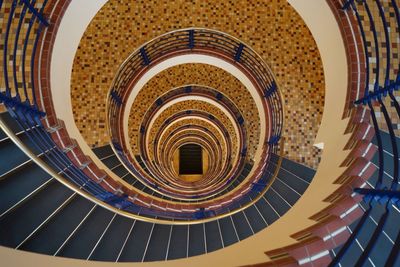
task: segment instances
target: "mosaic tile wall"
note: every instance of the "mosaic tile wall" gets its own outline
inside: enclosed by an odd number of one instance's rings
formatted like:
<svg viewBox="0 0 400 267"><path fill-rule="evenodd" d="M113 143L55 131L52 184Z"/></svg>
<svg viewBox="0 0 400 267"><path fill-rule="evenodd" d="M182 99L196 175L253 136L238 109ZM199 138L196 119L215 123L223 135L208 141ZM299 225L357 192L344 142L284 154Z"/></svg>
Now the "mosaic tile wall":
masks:
<svg viewBox="0 0 400 267"><path fill-rule="evenodd" d="M233 145L233 150L237 149L238 142L237 137L235 133L233 124L225 114L221 110L214 106L209 103L201 101L189 100L191 101L184 101L174 105L170 107L165 110L158 116L153 125L150 131L150 136L149 140L148 145L153 144L155 136L162 125L166 119L177 113L181 111L190 110L196 110L203 111L207 112L212 115L224 124L231 138L231 141ZM131 144L135 143L134 140L131 140ZM150 153L151 157L152 159L152 153ZM131 129L131 127L128 128Z"/></svg>
<svg viewBox="0 0 400 267"><path fill-rule="evenodd" d="M216 137L219 140L223 140L223 138L212 124L203 120L197 119L184 119L175 123L169 128L168 129L158 143L163 144L169 135L176 129L185 125L195 125L205 127L209 129ZM223 155L222 161L225 161L226 157L226 147L222 146Z"/></svg>
<svg viewBox="0 0 400 267"><path fill-rule="evenodd" d="M185 130L176 135L171 139L169 140L181 140L181 137L185 135L194 135L199 134L199 131L193 130ZM171 146L171 141L167 146L169 150L172 146L173 147L175 148L171 149L172 151L177 148L176 144L177 142L173 143L175 144ZM202 142L201 140L202 144L206 145L206 144L203 140ZM208 148L205 148L205 152L206 150L208 155ZM216 149L217 148L213 147L209 149ZM213 152L211 153L215 153L215 151L216 150L212 150ZM185 139L188 140L192 140L189 138ZM210 140L209 138L208 140ZM198 141L197 139L196 141Z"/></svg>
<svg viewBox="0 0 400 267"><path fill-rule="evenodd" d="M369 60L370 70L369 69L370 81L369 90L373 91L376 80L376 71L377 62L376 58L378 55L380 64L379 73L379 84L382 86L385 82L387 61L386 57L387 53L386 44L386 40L384 30L383 20L375 19L374 23L377 34L379 46L378 49L380 54L376 55L374 37L372 31L366 31L366 37L368 45ZM390 29L389 34L390 42L390 69L389 76L390 82L395 82L399 71L400 57L400 41L398 38L398 28L394 9L390 1L379 1L383 5L386 21ZM392 126L397 136L400 136L400 119L389 96L383 99L392 121ZM370 29L370 22L365 7L360 3L356 5L365 29ZM385 121L383 114L377 106L375 113L378 120L379 127L381 130L388 131L388 127ZM379 10L376 4L372 1L368 1L373 18L380 18ZM397 101L400 101L400 94L398 90L393 93L396 97Z"/></svg>
<svg viewBox="0 0 400 267"><path fill-rule="evenodd" d="M25 8L25 14L22 19L22 13L24 9L24 5L16 5L13 18L11 22L7 45L5 43L9 15L13 1L4 1L1 7L0 14L0 62L4 62L4 49L7 48L8 61L7 68L8 88L10 88L13 96L15 96L17 89L22 102L28 98L32 104L33 103L31 78L31 59L30 55L33 48L36 37L36 32L38 28L39 24L35 23L32 27L27 38L28 39L26 48L27 52L27 56L23 59L23 51L30 22L32 18L32 13ZM6 83L3 72L3 64L1 68L2 75L0 75L0 90L1 92L5 91ZM34 8L39 9L42 7L44 0L39 0L34 3ZM22 74L25 73L25 83L27 91L27 95L24 94L23 79ZM20 20L22 20L19 31L18 40L16 34ZM4 105L0 104L0 112L6 111ZM25 64L25 72L22 71L23 60ZM15 68L17 74L14 78L14 68ZM15 43L17 43L16 49L14 54ZM14 80L15 77L16 83Z"/></svg>
<svg viewBox="0 0 400 267"><path fill-rule="evenodd" d="M211 65L199 64L183 64L168 69L160 73L148 82L139 93L134 102L131 109L129 124L128 128L132 137L132 141L131 145L136 146L134 141L137 137L142 118L149 105L155 101L158 96L174 88L192 83L211 87L222 92L235 103L242 112L249 134L249 157L253 156L258 143L260 131L260 126L259 119L255 103L251 95L237 79L225 71Z"/></svg>
<svg viewBox="0 0 400 267"><path fill-rule="evenodd" d="M118 67L134 48L159 35L172 30L193 26L216 29L237 37L257 51L270 66L276 77L285 98L286 117L285 134L287 141L285 145L286 156L293 160L315 168L319 161L320 152L312 147L322 116L324 101L324 81L322 65L318 50L310 32L300 17L285 0L257 1L253 0L223 1L179 1L151 0L145 1L109 0L91 22L82 39L74 61L72 77L72 96L73 110L77 125L84 137L91 146L99 146L108 142L105 121L105 99L114 75Z"/></svg>

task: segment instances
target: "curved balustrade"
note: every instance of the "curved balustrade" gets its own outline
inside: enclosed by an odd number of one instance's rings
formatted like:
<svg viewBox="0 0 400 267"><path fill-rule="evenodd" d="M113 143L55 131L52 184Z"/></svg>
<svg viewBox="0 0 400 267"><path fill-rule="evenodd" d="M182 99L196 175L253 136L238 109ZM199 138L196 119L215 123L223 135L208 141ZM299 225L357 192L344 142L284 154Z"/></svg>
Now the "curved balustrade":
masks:
<svg viewBox="0 0 400 267"><path fill-rule="evenodd" d="M207 88L203 86L193 85L188 85L183 87L172 90L161 96L150 106L148 110L144 116L141 124L141 128L144 129L144 132L140 134L139 142L141 151L141 158L149 158L146 147L145 137L147 134L148 128L152 115L160 109L161 104L165 104L181 96L188 95L188 91L191 96L205 96L211 99L214 99L226 107L227 110L232 113L232 118L239 118L243 117L241 113L235 105L231 100L217 91L211 88ZM240 140L247 140L246 135L246 128L243 124L239 125ZM163 178L161 173L157 171L152 161L148 161L148 164L153 165L153 171L158 173L159 180L163 182ZM154 146L153 155L157 156L157 146ZM166 119L165 126L171 122L171 119ZM241 141L241 145L239 148L239 152L243 149L244 143L243 145ZM155 141L159 139L158 136L154 138ZM226 132L224 137L229 136ZM227 139L228 144L230 143L230 139ZM145 159L142 163L146 165ZM156 156L155 160L159 159ZM230 153L228 150L228 156Z"/></svg>
<svg viewBox="0 0 400 267"><path fill-rule="evenodd" d="M41 39L47 27L53 27L48 21L47 14L51 14L57 3L45 1L12 1L9 8L8 3L2 2L1 9L10 8L9 12L4 12L6 16L6 22L3 55L3 76L0 99L18 125L25 132L30 144L29 148L40 157L42 166L58 174L56 177L65 183L72 182L69 186L86 197L92 196L104 202L107 208L141 220L151 219L153 217L171 219L192 219L192 220L230 215L241 210L238 205L243 207L255 203L254 199L248 197L245 192L261 192L268 187L266 181L273 179L267 172L257 172L256 184L237 195L222 208L216 205L214 209L190 209L183 207L176 209L158 208L142 198L129 196L122 190L118 189L116 185L100 176L90 167L92 163L90 159L76 154L73 146L67 147L60 146L54 139L54 134L59 135L58 128L48 128L49 121L55 119L53 113L46 114L42 109L48 98L44 98L44 93L41 89L39 80L42 70L38 70L37 60L40 56L43 43ZM193 31L195 41L195 48L203 49L208 48L211 40L215 38L214 49L218 49L227 55L235 51L235 60L246 67L253 75L257 81L266 90L266 101L271 101L275 107L280 104L280 98L276 86L268 69L256 61L257 56L254 52L235 40L228 43L235 46L228 49L224 35L216 32L210 35L206 31L194 29L180 32L187 34ZM181 46L171 46L176 40L172 42L150 43L140 50L141 60L152 61L163 56L164 52L179 51ZM280 136L282 121L282 109L278 108L274 116L281 119L273 119L275 136ZM277 147L279 139L275 138L268 147ZM16 32L10 31L15 23L17 23ZM2 127L7 128L6 124L2 122ZM274 148L274 152L278 152L278 148ZM27 48L33 43L32 49ZM21 13L16 16L16 11ZM51 108L45 111L51 112ZM157 47L163 49L153 49ZM25 67L29 64L30 68Z"/></svg>
<svg viewBox="0 0 400 267"><path fill-rule="evenodd" d="M283 119L283 108L277 85L269 68L255 52L237 39L220 32L206 29L190 28L191 29L179 30L165 34L145 44L135 52L122 64L114 81L108 98L109 112L108 117L110 125L111 137L118 139L124 138L118 135L119 128L117 119L121 110L120 106L123 105L124 101L129 94L129 85L136 79L142 75L149 65L158 63L168 57L175 56L178 54L197 53L203 53L217 56L236 63L250 76L273 110L272 115L272 127L273 135L277 136L281 135Z"/></svg>
<svg viewBox="0 0 400 267"><path fill-rule="evenodd" d="M269 145L262 146L266 152L278 143L282 130L283 111L279 92L270 70L257 54L238 40L223 33L206 29L191 28L176 31L165 34L148 42L131 55L121 66L111 88L108 99L107 115L109 132L112 139L113 148L124 164L139 181L152 188L155 192L163 194L168 192L159 181L163 181L165 177L160 176L153 182L151 176L146 177L146 173L137 169L134 158L130 154L123 136L122 118L125 108L125 103L135 82L151 67L166 59L177 55L195 53L215 56L233 63L241 69L247 75L257 88L264 103L271 111L269 120L272 126L268 137ZM143 164L151 169L153 162L146 162L146 158L141 157ZM241 116L237 117L239 125L243 123ZM246 153L246 146L241 151L243 157ZM265 158L272 152L262 154ZM146 128L142 125L141 129L146 132ZM153 175L158 172L155 167Z"/></svg>
<svg viewBox="0 0 400 267"><path fill-rule="evenodd" d="M0 179L0 194L2 198L0 205L0 245L46 254L83 259L119 262L130 261L144 261L167 260L183 258L210 252L223 248L246 238L264 228L280 218L296 201L305 190L312 177L313 172L295 163L285 160L275 182L272 186L270 192L266 193L256 204L232 216L196 225L166 225L129 219L105 209L67 189L33 164L21 169L13 175ZM0 152L4 152L4 143L3 134L0 129ZM13 125L14 119L2 116L3 120ZM278 157L274 156L270 162L274 164L278 163ZM20 129L13 127L22 140ZM274 171L273 166L269 166L269 170ZM299 194L289 194L295 190Z"/></svg>
<svg viewBox="0 0 400 267"><path fill-rule="evenodd" d="M352 151L342 164L348 168L337 182L343 185L326 199L333 204L311 218L318 223L291 236L299 241L296 244L267 253L274 261L264 266L271 266L277 264L281 266L293 266L290 264L334 266L398 266L400 262L398 254L400 246L400 229L397 223L400 217L399 200L399 160L398 156L399 140L396 125L400 117L398 101L395 94L399 88L400 66L399 54L400 50L399 37L400 21L398 0L349 0L345 1L329 0L331 7L343 29L350 67L350 77L347 115L351 116L348 129L352 136L346 148Z"/></svg>
<svg viewBox="0 0 400 267"><path fill-rule="evenodd" d="M378 149L378 159L372 162L377 165L377 173L367 183L371 189L356 188L355 192L364 196L363 203L364 215L353 230L350 237L337 254L331 265L336 265L345 260L344 256L355 244L357 240L368 233L369 237L365 243L361 244L362 253L357 253L358 257L354 266L360 266L369 261L374 264L389 266L395 265L400 244L400 238L389 237L384 230L396 223L388 220L392 213L398 212L399 163L397 138L394 131L392 119L397 120L400 115L400 110L398 102L394 95L394 91L400 88L400 80L399 65L395 66L392 62L400 50L398 42L400 23L399 10L396 1L347 1L342 8L347 12L352 12L356 19L361 33L366 61L366 71L364 96L356 100L354 104L368 106L375 131L375 144ZM378 107L383 115L384 123L389 134L384 134L380 128L376 114ZM383 251L380 245L387 237L393 244L389 254ZM383 207L384 211L379 215L373 215L375 226L368 230L368 223L370 216ZM398 118L391 117L388 110L393 108ZM390 96L391 106L387 106L384 99ZM391 159L384 155L385 151L391 151ZM382 135L387 135L385 145L382 139ZM383 35L383 42L378 39L378 34ZM385 177L385 172L392 178L388 181ZM389 21L398 23L389 26ZM388 33L394 31L394 36ZM378 255L375 250L379 251Z"/></svg>
<svg viewBox="0 0 400 267"><path fill-rule="evenodd" d="M191 110L189 114L188 111L182 111L173 115L165 120L169 123L165 123L160 127L155 136L155 140L161 140L161 136L166 128L171 123L181 118L184 118L189 115L193 117L198 118L210 119L210 114L202 111ZM163 147L154 146L154 155L156 155L152 163L151 163L153 167L160 163L160 159L157 152L159 151L163 151ZM219 129L222 133L227 132L226 128L221 121L213 117L212 121L215 125L217 129ZM230 140L226 140L226 159L232 152L232 145ZM178 130L189 128L185 125L173 130L166 138L164 144L166 144L167 140L173 136ZM143 153L142 157L146 160L148 159L148 153ZM223 169L221 166L221 170L227 169L227 162L225 159L225 165ZM179 189L179 185L174 187L175 190ZM220 145L218 140L215 141ZM169 186L173 186L170 183ZM222 159L222 154L221 157ZM199 190L200 192L200 187Z"/></svg>
<svg viewBox="0 0 400 267"><path fill-rule="evenodd" d="M257 54L239 41L222 33L200 29L182 30L152 41L140 49L138 54L133 55L133 65L139 72L169 56L187 52L208 53L236 63L251 79L257 86L271 112L272 129L261 162L256 166L253 178L246 178L253 166L248 161L229 186L219 193L216 200L207 207L197 201L192 204L172 204L174 199L160 195L158 200L150 198L156 195L152 183L134 192L122 187L98 169L88 157L77 153L76 143L66 138L67 134L51 109L51 99L44 89L47 72L40 63L51 54L48 40L43 38L44 34L56 31L53 23L58 19L60 7L65 4L62 0L54 1L24 1L15 0L6 2L0 1L0 9L5 15L4 23L6 29L2 55L3 69L0 90L0 102L4 104L12 118L0 117L0 125L4 132L0 131L0 148L14 149L11 140L23 151L15 152L24 161L24 152L31 158L24 162L10 162L17 164L9 170L0 166L0 196L8 201L0 201L0 240L2 245L53 255L99 260L126 261L145 261L173 259L207 253L242 240L266 227L282 216L298 199L310 183L313 172L302 166L281 159L284 141L282 137L283 109L276 82L266 65L261 64ZM114 111L124 98L116 91L111 94L111 101L117 105L109 105ZM240 185L245 189L229 199L221 198ZM24 170L32 170L32 176L37 174L43 177L39 179L23 179ZM110 236L119 241L118 245L112 247L105 242ZM230 106L235 118L242 117ZM115 150L120 153L118 142L114 144ZM13 194L17 187L19 191L16 198ZM137 178L126 172L134 182ZM147 190L147 194L141 195L137 193ZM179 247L185 239L185 247ZM226 103L216 95L218 101ZM39 166L48 172L42 172ZM50 236L55 237L44 242ZM299 174L294 169L304 172Z"/></svg>

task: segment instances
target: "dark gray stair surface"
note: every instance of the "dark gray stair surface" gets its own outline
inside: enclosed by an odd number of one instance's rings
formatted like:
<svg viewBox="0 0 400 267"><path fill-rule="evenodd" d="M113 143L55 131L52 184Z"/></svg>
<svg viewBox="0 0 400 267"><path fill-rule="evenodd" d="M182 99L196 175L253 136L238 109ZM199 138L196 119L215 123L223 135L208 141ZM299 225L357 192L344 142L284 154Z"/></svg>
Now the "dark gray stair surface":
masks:
<svg viewBox="0 0 400 267"><path fill-rule="evenodd" d="M194 256L203 254L206 252L205 249L205 238L204 225L202 224L196 224L194 225L190 225L189 228L189 251L188 255L190 256Z"/></svg>
<svg viewBox="0 0 400 267"><path fill-rule="evenodd" d="M222 236L219 229L218 223L217 221L213 221L205 224L206 242L207 252L211 252L222 248L223 246L222 240L221 237Z"/></svg>
<svg viewBox="0 0 400 267"><path fill-rule="evenodd" d="M363 250L367 247L370 242L374 244L363 266L373 266L371 260L375 266L384 266L388 258L399 231L398 223L400 219L400 213L398 209L393 207L393 205L388 205L389 213L383 228L376 239L371 241L373 234L380 220L386 211L385 206L374 202L370 215L365 222L357 235L357 241L353 242L347 250L340 262L341 266L351 266L355 265L357 261L362 254ZM390 188L393 181L394 162L393 155L393 150L389 133L380 130L380 134L383 148L384 173L383 174L381 188ZM372 159L372 163L376 165L377 169L367 182L374 188L378 180L379 154L377 151ZM365 211L369 208L368 204L362 201L360 205ZM400 153L400 139L396 137L396 145ZM357 226L359 219L349 226L352 230ZM377 140L375 136L371 143L377 146ZM335 253L339 253L341 246L334 250Z"/></svg>
<svg viewBox="0 0 400 267"><path fill-rule="evenodd" d="M28 195L32 192L36 190L51 178L49 174L48 174L35 164L31 163L19 169L11 174L6 178L0 181L0 194L1 198L0 205L0 214L1 214Z"/></svg>
<svg viewBox="0 0 400 267"><path fill-rule="evenodd" d="M136 221L133 229L128 239L124 249L120 257L119 261L126 262L132 261L141 262L143 258L147 245L150 235L153 224L140 221Z"/></svg>
<svg viewBox="0 0 400 267"><path fill-rule="evenodd" d="M145 261L161 261L166 259L168 247L170 239L170 234L172 234L171 229L172 231L172 226L170 225L165 225L157 224L156 226L155 224L153 231L146 255L145 256Z"/></svg>
<svg viewBox="0 0 400 267"><path fill-rule="evenodd" d="M172 231L170 246L168 252L168 259L174 259L183 258L187 257L188 237L188 232L189 226L175 225L174 224Z"/></svg>
<svg viewBox="0 0 400 267"><path fill-rule="evenodd" d="M78 195L77 195L59 212L38 232L21 247L24 250L53 255L84 218L94 205L93 203Z"/></svg>
<svg viewBox="0 0 400 267"><path fill-rule="evenodd" d="M50 214L58 208L68 197L72 195L72 191L68 189L64 186L57 182L51 182L46 188L46 190L42 190L33 196L27 201L22 204L16 209L5 215L0 221L0 238L1 236L0 244L5 246L14 247L18 246L32 231L48 218Z"/></svg>
<svg viewBox="0 0 400 267"><path fill-rule="evenodd" d="M0 155L6 164L1 164L3 173L15 168L12 172L5 175L0 179L0 216L0 244L9 247L18 247L24 250L58 256L101 261L156 261L189 257L215 251L244 239L261 230L275 221L291 207L287 204L293 205L308 186L315 172L300 164L284 160L278 175L279 178L262 198L254 205L232 216L203 224L188 225L162 225L132 220L113 213L88 201L65 187L32 162L17 166L28 159L8 138L1 138L5 134L0 132ZM140 183L123 167L109 145L93 149L96 154L107 166L112 167L115 173L144 191L155 195L153 191ZM235 203L230 209L238 208L257 196L257 191ZM42 159L52 166L59 158L50 153ZM30 140L23 132L18 135L30 146L33 146ZM387 231L397 235L396 228L386 227ZM253 166L247 164L242 171L248 173ZM14 124L13 129L15 132L22 130ZM274 167L272 162L267 168L272 172ZM13 125L13 119L8 118L8 124ZM272 161L276 162L277 158L273 156Z"/></svg>
<svg viewBox="0 0 400 267"><path fill-rule="evenodd" d="M58 255L60 256L76 258L85 259L89 256L92 250L95 246L100 237L103 233L113 216L113 213L107 210L100 207L96 207L95 209L85 221L61 251Z"/></svg>
<svg viewBox="0 0 400 267"><path fill-rule="evenodd" d="M100 242L93 253L90 258L91 260L104 261L111 261L115 262L127 236L131 228L132 224L132 220L128 218L117 215L112 222L108 230L102 238Z"/></svg>

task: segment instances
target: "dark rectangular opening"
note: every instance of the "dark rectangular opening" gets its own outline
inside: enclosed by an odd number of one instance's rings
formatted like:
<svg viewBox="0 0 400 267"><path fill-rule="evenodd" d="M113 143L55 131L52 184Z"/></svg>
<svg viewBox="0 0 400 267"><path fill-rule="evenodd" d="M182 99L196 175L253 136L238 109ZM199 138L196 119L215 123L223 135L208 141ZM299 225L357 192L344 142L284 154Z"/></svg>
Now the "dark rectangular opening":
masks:
<svg viewBox="0 0 400 267"><path fill-rule="evenodd" d="M202 147L198 145L194 144L187 144L179 148L179 174L182 175L199 174L203 174L202 153Z"/></svg>

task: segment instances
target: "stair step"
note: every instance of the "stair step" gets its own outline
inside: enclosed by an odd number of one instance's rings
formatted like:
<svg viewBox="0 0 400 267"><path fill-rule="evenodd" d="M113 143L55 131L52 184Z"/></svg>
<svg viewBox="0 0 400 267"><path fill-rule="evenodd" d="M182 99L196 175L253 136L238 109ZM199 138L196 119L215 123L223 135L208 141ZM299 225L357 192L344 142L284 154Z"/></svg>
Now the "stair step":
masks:
<svg viewBox="0 0 400 267"><path fill-rule="evenodd" d="M46 182L52 177L35 164L31 163L19 169L8 176L4 179L0 181L0 194L1 198L0 205L0 214L1 214L29 194Z"/></svg>
<svg viewBox="0 0 400 267"><path fill-rule="evenodd" d="M60 256L83 259L87 259L92 250L109 223L113 216L113 213L103 208L98 206L90 215L87 219L76 232L75 234L58 254Z"/></svg>
<svg viewBox="0 0 400 267"><path fill-rule="evenodd" d="M126 174L127 174L128 171L126 169L123 165L119 165L121 166L117 167L112 170L117 176L121 177Z"/></svg>
<svg viewBox="0 0 400 267"><path fill-rule="evenodd" d="M183 258L187 258L188 238L188 227L190 226L177 225L173 225L172 229L171 240L168 252L168 260Z"/></svg>
<svg viewBox="0 0 400 267"><path fill-rule="evenodd" d="M279 195L272 190L268 190L268 191L265 195L265 197L271 205L278 213L281 216L288 210L290 209L290 206L286 203L284 201Z"/></svg>
<svg viewBox="0 0 400 267"><path fill-rule="evenodd" d="M53 255L84 218L94 205L94 204L82 197L78 195L57 214L39 231L20 248L24 250Z"/></svg>
<svg viewBox="0 0 400 267"><path fill-rule="evenodd" d="M125 240L128 234L133 222L134 221L130 219L122 216L116 216L113 221L109 228L101 240L94 252L90 258L90 260L103 261L111 261L115 262L123 246Z"/></svg>
<svg viewBox="0 0 400 267"><path fill-rule="evenodd" d="M264 221L263 217L260 214L257 210L254 205L252 205L244 211L254 233L258 232L265 228L267 225Z"/></svg>
<svg viewBox="0 0 400 267"><path fill-rule="evenodd" d="M231 216L233 220L234 224L235 227L240 240L242 240L252 235L252 230L243 213L244 212L239 212Z"/></svg>
<svg viewBox="0 0 400 267"><path fill-rule="evenodd" d="M301 194L305 192L309 185L309 183L305 182L307 181L300 178L299 178L294 175L283 169L281 169L278 174L279 179L281 180L291 187L297 192Z"/></svg>
<svg viewBox="0 0 400 267"><path fill-rule="evenodd" d="M44 221L48 218L50 214L58 208L68 197L72 195L72 191L55 181L49 184L46 189L41 191L25 202L15 210L8 214L0 220L0 244L10 247L16 247Z"/></svg>
<svg viewBox="0 0 400 267"><path fill-rule="evenodd" d="M4 142L4 140L8 138L8 137L4 131L0 128L0 144L3 139Z"/></svg>
<svg viewBox="0 0 400 267"><path fill-rule="evenodd" d="M300 196L291 190L288 186L283 183L278 179L276 179L272 186L273 189L289 203L293 206L297 201L300 197Z"/></svg>
<svg viewBox="0 0 400 267"><path fill-rule="evenodd" d="M205 224L206 241L207 249L207 253L221 249L223 246L221 238L221 234L218 226L218 222L217 221L213 221Z"/></svg>
<svg viewBox="0 0 400 267"><path fill-rule="evenodd" d="M93 151L99 159L101 159L110 155L111 155L115 154L110 145L108 145L104 146L91 149L93 150Z"/></svg>
<svg viewBox="0 0 400 267"><path fill-rule="evenodd" d="M20 150L10 139L9 139L1 143L0 144L0 162L2 162L2 164L0 164L0 176L29 160L29 157L25 155L25 153Z"/></svg>
<svg viewBox="0 0 400 267"><path fill-rule="evenodd" d="M143 258L146 248L152 227L152 224L150 223L140 221L136 221L135 225L132 231L120 256L119 261L122 262L127 262L131 261L140 262L144 259Z"/></svg>
<svg viewBox="0 0 400 267"><path fill-rule="evenodd" d="M279 217L278 215L266 201L264 198L262 198L254 205L256 205L261 214L262 214L269 225L271 224L278 219L279 219Z"/></svg>
<svg viewBox="0 0 400 267"><path fill-rule="evenodd" d="M219 220L222 237L223 239L224 247L226 247L239 241L236 233L235 228L232 221L231 217L226 217Z"/></svg>
<svg viewBox="0 0 400 267"><path fill-rule="evenodd" d="M170 241L171 225L163 225L159 224L154 227L152 235L148 248L147 252L145 256L145 261L162 261L166 259L167 252L168 246Z"/></svg>
<svg viewBox="0 0 400 267"><path fill-rule="evenodd" d="M2 120L13 133L17 133L23 130L23 128L21 128L15 119L10 116L9 112L2 112L4 113L0 113L0 117Z"/></svg>
<svg viewBox="0 0 400 267"><path fill-rule="evenodd" d="M205 241L204 236L205 236L203 224L196 224L194 225L190 225L189 228L189 246L188 253L189 257L192 256L200 255L205 253Z"/></svg>
<svg viewBox="0 0 400 267"><path fill-rule="evenodd" d="M282 163L282 167L287 170L293 173L294 173L305 180L310 183L315 174L316 171L310 168L303 165L287 159L285 158L283 158Z"/></svg>

